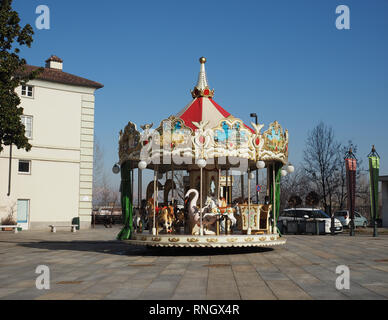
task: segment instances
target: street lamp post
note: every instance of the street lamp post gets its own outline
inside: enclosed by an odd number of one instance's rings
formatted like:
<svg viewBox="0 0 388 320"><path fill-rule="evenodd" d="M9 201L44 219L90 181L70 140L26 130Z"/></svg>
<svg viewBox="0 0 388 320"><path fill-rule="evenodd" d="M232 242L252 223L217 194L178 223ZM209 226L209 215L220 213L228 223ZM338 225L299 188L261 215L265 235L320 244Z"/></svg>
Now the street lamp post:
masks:
<svg viewBox="0 0 388 320"><path fill-rule="evenodd" d="M354 216L355 198L356 176L356 170L357 160L351 147L345 156L346 174L347 179L348 199L348 209L351 220L350 223L350 236L354 236L355 234ZM334 227L332 222L332 228ZM332 229L332 234L334 231Z"/></svg>
<svg viewBox="0 0 388 320"><path fill-rule="evenodd" d="M371 212L373 231L373 237L378 237L377 226L378 201L378 187L379 167L379 163L380 157L376 150L374 144L371 151L368 155L369 165L370 176L370 180L371 206Z"/></svg>
<svg viewBox="0 0 388 320"><path fill-rule="evenodd" d="M250 117L255 119L255 124L258 125L258 118L256 113L252 113L251 112ZM257 187L259 183L258 178L258 169L256 169L256 187ZM258 193L256 189L256 204L260 203L259 202L259 191Z"/></svg>

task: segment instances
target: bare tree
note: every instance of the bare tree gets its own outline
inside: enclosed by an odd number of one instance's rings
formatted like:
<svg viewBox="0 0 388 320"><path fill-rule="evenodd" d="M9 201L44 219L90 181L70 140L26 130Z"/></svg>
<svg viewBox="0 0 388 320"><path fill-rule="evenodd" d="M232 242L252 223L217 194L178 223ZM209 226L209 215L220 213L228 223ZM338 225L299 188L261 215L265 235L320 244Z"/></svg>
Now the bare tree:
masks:
<svg viewBox="0 0 388 320"><path fill-rule="evenodd" d="M232 188L232 200L237 201L241 203L248 199L248 175L244 173L244 181L243 185L244 189L242 194L241 175L236 174L238 175L234 175L234 182ZM261 171L259 171L259 184L262 189L259 195L259 200L265 196L266 186L266 175L263 175ZM250 195L251 203L256 203L256 196L257 192L256 185L256 179L254 178L250 180ZM242 195L244 195L244 199L242 199Z"/></svg>
<svg viewBox="0 0 388 320"><path fill-rule="evenodd" d="M369 177L368 173L361 171L360 175L357 177L356 192L356 207L361 214L370 219L371 218L370 213L371 204L370 200L370 192Z"/></svg>
<svg viewBox="0 0 388 320"><path fill-rule="evenodd" d="M94 144L93 172L93 206L109 206L112 202L117 203L119 198L118 193L111 185L109 181L109 178L104 166L104 151L100 144L99 140L95 137Z"/></svg>
<svg viewBox="0 0 388 320"><path fill-rule="evenodd" d="M340 144L335 141L333 129L331 127L327 127L322 121L309 133L304 152L304 168L305 172L309 178L315 185L318 192L320 194L325 211L331 215L334 198L334 194L337 187L338 181L336 175L342 162L339 162L338 151L340 148Z"/></svg>
<svg viewBox="0 0 388 320"><path fill-rule="evenodd" d="M174 194L175 198L178 202L179 203L184 203L185 193L184 178L185 174L183 173L186 171L179 170L175 170L174 173L174 179L175 187Z"/></svg>
<svg viewBox="0 0 388 320"><path fill-rule="evenodd" d="M281 183L280 204L281 210L287 207L289 199L294 195L298 196L303 199L307 195L307 190L311 189L311 183L305 172L303 168L299 167L293 173L286 176L282 178Z"/></svg>
<svg viewBox="0 0 388 320"><path fill-rule="evenodd" d="M336 177L336 187L334 191L334 194L337 205L338 210L342 210L344 209L346 205L347 195L346 176L346 172L345 163L343 159L346 152L349 148L342 146L340 147L339 147L337 156L338 158L337 160L339 164L337 169L336 172L335 179Z"/></svg>

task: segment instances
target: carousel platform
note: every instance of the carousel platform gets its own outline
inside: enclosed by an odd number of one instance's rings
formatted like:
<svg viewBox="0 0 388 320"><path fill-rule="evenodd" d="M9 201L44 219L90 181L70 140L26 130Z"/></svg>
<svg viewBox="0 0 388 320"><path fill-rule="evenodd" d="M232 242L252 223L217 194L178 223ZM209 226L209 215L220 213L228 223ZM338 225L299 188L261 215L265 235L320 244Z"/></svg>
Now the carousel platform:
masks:
<svg viewBox="0 0 388 320"><path fill-rule="evenodd" d="M287 242L285 238L280 238L278 234L259 234L251 235L241 234L219 235L202 235L204 236L174 234L172 235L165 234L157 235L156 236L148 233L142 233L140 234L135 234L131 240L126 240L125 242L132 245L156 247L198 247L196 248L205 247L213 248L222 247L270 247L279 245L283 245Z"/></svg>

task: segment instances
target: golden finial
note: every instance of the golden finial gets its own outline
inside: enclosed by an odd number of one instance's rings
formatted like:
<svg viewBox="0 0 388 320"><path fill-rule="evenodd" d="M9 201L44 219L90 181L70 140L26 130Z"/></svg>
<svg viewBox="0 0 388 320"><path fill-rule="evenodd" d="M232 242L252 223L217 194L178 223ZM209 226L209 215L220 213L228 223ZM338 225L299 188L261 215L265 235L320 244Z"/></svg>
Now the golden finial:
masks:
<svg viewBox="0 0 388 320"><path fill-rule="evenodd" d="M214 90L210 90L208 85L205 68L206 58L202 57L198 59L201 65L197 84L191 92L193 98L205 97L212 98L214 95Z"/></svg>

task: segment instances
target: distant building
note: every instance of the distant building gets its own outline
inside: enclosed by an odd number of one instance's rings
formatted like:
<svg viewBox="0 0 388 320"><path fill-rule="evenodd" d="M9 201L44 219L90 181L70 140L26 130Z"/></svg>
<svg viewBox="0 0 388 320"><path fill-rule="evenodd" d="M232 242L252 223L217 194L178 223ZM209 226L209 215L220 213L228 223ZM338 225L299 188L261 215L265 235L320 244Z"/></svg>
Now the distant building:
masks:
<svg viewBox="0 0 388 320"><path fill-rule="evenodd" d="M388 176L380 176L379 178L379 182L380 180L382 184L381 192L382 198L382 210L381 208L380 216L382 220L383 227L388 227Z"/></svg>
<svg viewBox="0 0 388 320"><path fill-rule="evenodd" d="M94 117L95 91L103 87L102 84L63 72L63 61L55 56L51 56L46 62L45 70L34 80L30 81L27 85L17 88L17 92L21 98L21 105L24 109L22 120L26 127L26 135L32 145L32 150L28 152L12 147L13 157L11 175L11 191L8 197L9 147L5 148L0 154L0 218L6 217L13 209L18 223L24 229L48 229L48 225L61 223L70 224L73 218L80 218L81 228L90 227L92 207L93 147L94 131ZM27 66L25 71L31 71L39 68L34 66Z"/></svg>

